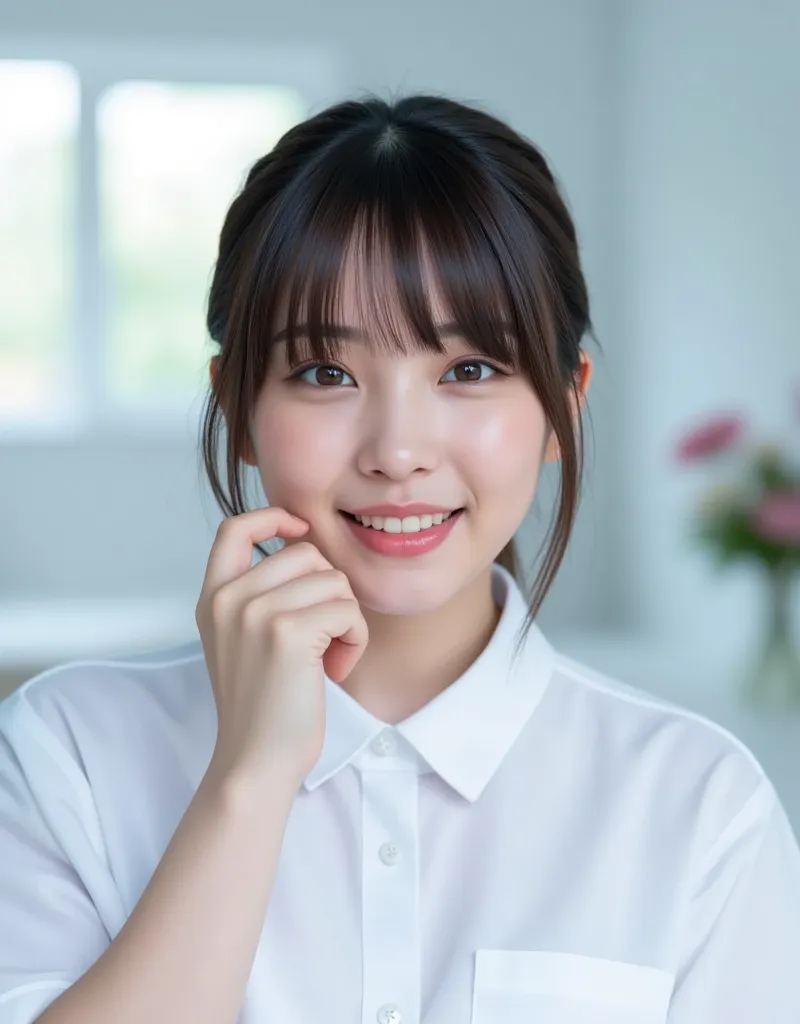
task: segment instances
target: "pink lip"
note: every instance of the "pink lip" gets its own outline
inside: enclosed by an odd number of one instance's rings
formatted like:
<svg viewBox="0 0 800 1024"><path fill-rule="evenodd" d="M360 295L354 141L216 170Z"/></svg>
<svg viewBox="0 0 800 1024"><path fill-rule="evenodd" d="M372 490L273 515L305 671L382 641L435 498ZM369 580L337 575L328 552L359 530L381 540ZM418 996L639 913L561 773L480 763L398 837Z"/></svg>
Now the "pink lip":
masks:
<svg viewBox="0 0 800 1024"><path fill-rule="evenodd" d="M388 534L384 531L365 526L343 513L343 517L354 536L367 548L377 554L394 557L411 557L427 553L437 548L447 537L461 518L462 512L457 511L441 524L416 533L406 534Z"/></svg>
<svg viewBox="0 0 800 1024"><path fill-rule="evenodd" d="M409 516L415 516L440 513L445 514L455 510L453 506L448 507L436 506L418 502L404 505L385 503L357 509L347 510L351 515L392 517L403 518Z"/></svg>

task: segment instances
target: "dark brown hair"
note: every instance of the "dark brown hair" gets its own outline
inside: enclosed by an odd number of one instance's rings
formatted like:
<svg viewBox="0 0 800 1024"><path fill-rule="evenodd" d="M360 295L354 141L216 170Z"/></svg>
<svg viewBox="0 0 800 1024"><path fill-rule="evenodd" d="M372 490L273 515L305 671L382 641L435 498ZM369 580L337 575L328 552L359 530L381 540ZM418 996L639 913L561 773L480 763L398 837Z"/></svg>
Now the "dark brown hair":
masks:
<svg viewBox="0 0 800 1024"><path fill-rule="evenodd" d="M335 313L342 268L355 243L372 280L369 324L380 325L373 340L406 352L409 345L443 354L445 348L434 327L422 266L432 269L449 311L476 350L525 374L539 397L549 428L559 441L561 474L557 515L523 632L535 617L564 557L579 503L584 454L582 416L574 417L569 395L579 402L580 345L586 332L594 338L575 228L548 164L538 149L506 124L478 108L433 95L412 95L389 103L374 96L335 104L292 128L251 169L225 217L207 307L207 329L220 350L214 389L208 394L201 426L203 463L215 498L227 516L246 511L240 468L253 410L267 372L272 339L278 327L286 329L288 362L297 363L298 318L302 319L312 359L336 360L340 344ZM216 463L218 430L227 424L227 481L230 498L223 489ZM495 559L521 582L513 538Z"/></svg>

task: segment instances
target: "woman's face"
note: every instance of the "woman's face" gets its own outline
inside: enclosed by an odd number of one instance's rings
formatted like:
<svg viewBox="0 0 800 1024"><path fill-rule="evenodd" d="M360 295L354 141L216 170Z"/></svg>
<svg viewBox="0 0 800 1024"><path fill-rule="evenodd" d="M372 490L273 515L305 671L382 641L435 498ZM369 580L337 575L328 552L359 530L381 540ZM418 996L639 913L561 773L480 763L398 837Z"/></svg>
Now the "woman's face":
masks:
<svg viewBox="0 0 800 1024"><path fill-rule="evenodd" d="M339 361L293 372L287 367L284 343L276 343L269 371L251 422L254 455L269 504L283 507L311 524L302 540L314 543L333 566L345 572L360 603L379 613L410 614L439 608L486 569L517 530L534 497L542 458L546 424L542 408L529 382L522 374L497 372L459 336L446 338L447 354L411 351L408 355L391 353L356 340L344 342ZM462 511L443 542L434 549L410 558L377 553L361 541L342 513L386 502L401 505L416 501ZM346 274L341 302L342 323L361 331L353 278ZM437 324L447 319L439 304L434 313Z"/></svg>

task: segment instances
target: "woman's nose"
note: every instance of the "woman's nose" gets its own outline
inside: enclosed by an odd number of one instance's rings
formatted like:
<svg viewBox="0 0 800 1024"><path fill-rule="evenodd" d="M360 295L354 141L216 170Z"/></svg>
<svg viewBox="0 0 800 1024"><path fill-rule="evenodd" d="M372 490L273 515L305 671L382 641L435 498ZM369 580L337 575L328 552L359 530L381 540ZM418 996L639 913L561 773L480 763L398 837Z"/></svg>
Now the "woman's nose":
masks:
<svg viewBox="0 0 800 1024"><path fill-rule="evenodd" d="M366 474L380 473L394 479L401 479L417 471L431 471L439 464L441 449L441 426L432 405L419 396L405 391L382 399L368 412L359 453L359 469Z"/></svg>

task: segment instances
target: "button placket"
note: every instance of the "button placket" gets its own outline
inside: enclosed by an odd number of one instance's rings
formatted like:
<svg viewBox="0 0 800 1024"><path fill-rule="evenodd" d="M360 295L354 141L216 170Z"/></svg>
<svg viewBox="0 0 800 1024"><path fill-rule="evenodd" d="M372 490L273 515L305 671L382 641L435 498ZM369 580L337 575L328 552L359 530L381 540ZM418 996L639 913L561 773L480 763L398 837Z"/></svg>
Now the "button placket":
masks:
<svg viewBox="0 0 800 1024"><path fill-rule="evenodd" d="M378 1024L401 1024L417 1020L420 997L419 956L419 929L416 861L418 837L418 774L399 763L396 771L393 766L366 768L362 775L363 820L362 835L365 850L374 849L378 855L374 860L367 856L363 859L363 872L364 1010L375 1015ZM372 754L385 758L397 752L397 739L384 731L371 742ZM394 868L390 876L383 871L384 866ZM387 996L395 997L393 1002L385 1001Z"/></svg>
<svg viewBox="0 0 800 1024"><path fill-rule="evenodd" d="M376 737L372 744L373 751L379 756L384 757L394 755L397 750L396 738L386 731ZM399 846L393 842L385 842L380 846L378 853L381 860L386 866L392 866L398 862L401 856Z"/></svg>

